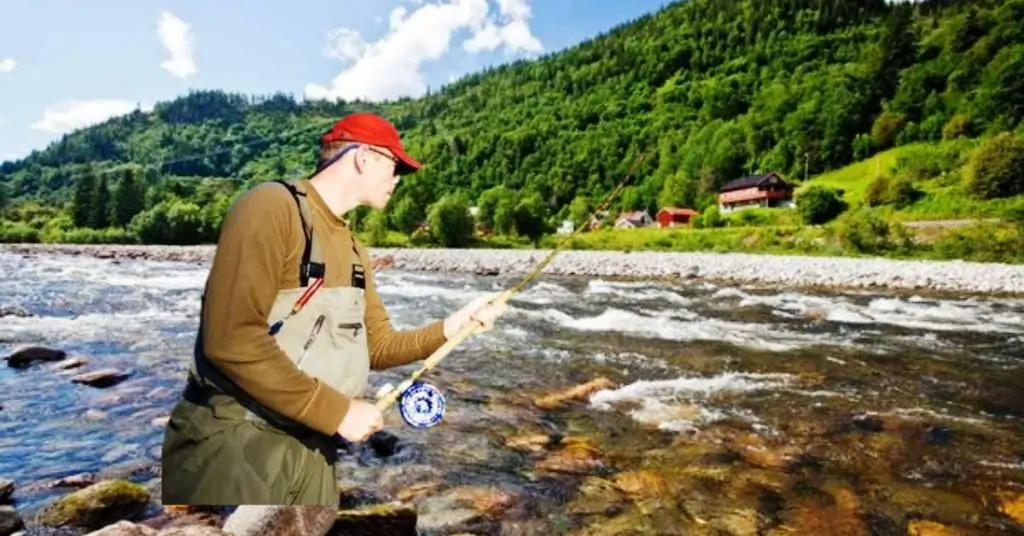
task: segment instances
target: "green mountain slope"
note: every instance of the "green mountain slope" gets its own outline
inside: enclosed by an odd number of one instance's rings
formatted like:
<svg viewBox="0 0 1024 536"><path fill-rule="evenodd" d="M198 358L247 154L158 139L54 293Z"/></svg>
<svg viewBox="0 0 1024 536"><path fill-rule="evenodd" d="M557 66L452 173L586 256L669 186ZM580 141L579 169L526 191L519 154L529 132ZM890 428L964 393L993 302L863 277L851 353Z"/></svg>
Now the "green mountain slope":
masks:
<svg viewBox="0 0 1024 536"><path fill-rule="evenodd" d="M314 139L332 120L349 111L371 109L388 116L403 132L411 152L427 164L424 171L403 182L378 225L409 231L426 216L430 204L455 191L488 208L485 223L496 228L525 230L532 216L577 213L614 186L641 151L648 156L616 208L627 209L670 203L702 208L712 203L718 186L748 172L776 170L796 180L830 171L900 145L979 136L1020 128L1024 110L1024 0L944 0L889 4L882 0L695 0L674 3L568 50L478 73L425 97L378 104L301 102L282 94L257 98L204 90L70 134L25 159L0 166L0 179L8 198L56 206L72 199L72 184L83 174L111 169L110 188L130 174L149 191L131 228L146 241L183 242L209 240L233 194L253 182L308 173L314 162ZM104 217L70 213L55 228L66 230ZM29 218L41 209L23 209L20 218Z"/></svg>

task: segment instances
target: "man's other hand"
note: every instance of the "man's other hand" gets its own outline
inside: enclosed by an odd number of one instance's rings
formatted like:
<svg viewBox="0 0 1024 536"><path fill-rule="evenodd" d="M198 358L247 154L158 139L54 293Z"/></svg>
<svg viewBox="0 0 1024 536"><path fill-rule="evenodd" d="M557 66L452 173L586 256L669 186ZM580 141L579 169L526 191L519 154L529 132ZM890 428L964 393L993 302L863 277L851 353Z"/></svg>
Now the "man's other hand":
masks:
<svg viewBox="0 0 1024 536"><path fill-rule="evenodd" d="M359 443L364 441L371 435L383 427L383 418L381 412L375 405L359 399L352 399L348 411L338 428L339 435L351 443Z"/></svg>
<svg viewBox="0 0 1024 536"><path fill-rule="evenodd" d="M507 309L507 302L501 299L503 293L499 292L477 298L447 318L444 322L444 334L447 339L451 339L469 323L479 323L478 331L483 332L491 330L494 323Z"/></svg>

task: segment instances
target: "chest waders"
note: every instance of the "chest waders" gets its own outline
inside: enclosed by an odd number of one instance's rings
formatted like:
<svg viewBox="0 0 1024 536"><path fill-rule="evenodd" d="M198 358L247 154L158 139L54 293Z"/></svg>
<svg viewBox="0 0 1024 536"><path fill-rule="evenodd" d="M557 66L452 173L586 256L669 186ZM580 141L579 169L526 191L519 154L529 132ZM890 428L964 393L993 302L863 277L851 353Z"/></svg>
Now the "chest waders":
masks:
<svg viewBox="0 0 1024 536"><path fill-rule="evenodd" d="M319 505L337 508L339 499L335 469L337 450L334 436L327 436L279 414L255 401L219 370L202 352L202 326L195 342L195 354L183 396L170 415L163 446L162 503L201 505ZM365 272L357 250L354 257L351 286L317 288L327 271L314 229L307 199L297 183L278 181L288 189L297 203L306 241L300 268L300 287L279 291L268 320L275 325L270 330L278 345L299 368L350 397L362 396L371 366L364 323L365 301ZM298 306L305 293L308 301Z"/></svg>

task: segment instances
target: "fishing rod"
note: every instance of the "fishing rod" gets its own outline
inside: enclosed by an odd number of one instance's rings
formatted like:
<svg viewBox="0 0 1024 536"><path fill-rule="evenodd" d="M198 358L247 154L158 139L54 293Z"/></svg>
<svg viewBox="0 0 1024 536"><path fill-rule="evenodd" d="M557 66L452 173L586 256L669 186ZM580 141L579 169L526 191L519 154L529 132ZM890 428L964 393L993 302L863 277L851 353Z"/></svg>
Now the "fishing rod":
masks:
<svg viewBox="0 0 1024 536"><path fill-rule="evenodd" d="M479 321L473 321L466 324L463 328L425 359L422 365L396 387L389 383L382 386L376 393L376 406L382 413L398 401L401 418L406 424L418 428L427 428L437 425L443 418L446 407L444 396L436 387L419 379L425 374L433 369L463 341L483 326ZM619 194L645 157L643 151L634 161L625 176L580 225L565 237L529 272L515 285L499 294L490 304L506 303L540 273L571 240L580 231L588 225Z"/></svg>

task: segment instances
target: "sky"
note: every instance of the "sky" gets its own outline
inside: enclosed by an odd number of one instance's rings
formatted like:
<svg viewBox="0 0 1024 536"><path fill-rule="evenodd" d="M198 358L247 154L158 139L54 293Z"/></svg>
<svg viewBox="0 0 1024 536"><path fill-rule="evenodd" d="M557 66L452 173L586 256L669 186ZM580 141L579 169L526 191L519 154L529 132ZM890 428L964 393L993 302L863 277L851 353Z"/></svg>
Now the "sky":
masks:
<svg viewBox="0 0 1024 536"><path fill-rule="evenodd" d="M258 96L282 91L303 99L385 99L421 95L461 76L494 65L561 50L665 5L669 0L299 0L280 1L206 0L94 0L87 3L68 0L0 0L0 161L17 159L60 138L62 134L138 108L145 110L195 89L220 89Z"/></svg>

